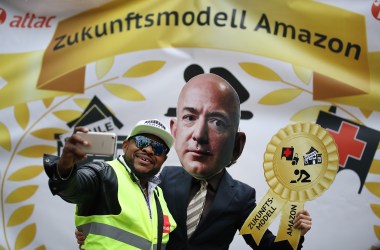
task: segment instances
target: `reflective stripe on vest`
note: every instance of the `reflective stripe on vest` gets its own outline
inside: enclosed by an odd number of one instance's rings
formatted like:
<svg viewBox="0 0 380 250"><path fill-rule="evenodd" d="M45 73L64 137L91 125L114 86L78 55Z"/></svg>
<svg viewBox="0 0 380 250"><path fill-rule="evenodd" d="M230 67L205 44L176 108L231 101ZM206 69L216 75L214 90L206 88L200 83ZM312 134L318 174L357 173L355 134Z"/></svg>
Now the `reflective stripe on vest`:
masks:
<svg viewBox="0 0 380 250"><path fill-rule="evenodd" d="M94 222L83 225L79 226L78 225L78 229L83 232L86 236L90 233L95 235L99 235L108 237L113 239L127 244L134 247L141 249L151 249L151 242L139 236L123 230L122 229L105 224ZM157 244L153 244L153 249L157 249ZM161 249L165 249L166 245L163 243Z"/></svg>
<svg viewBox="0 0 380 250"><path fill-rule="evenodd" d="M163 245L167 243L169 239L169 233L175 229L176 224L168 209L165 201L163 195L158 196L164 215L164 224L162 229L158 229L157 208L155 199L151 199L152 218L149 217L149 209L140 187L130 178L123 164L117 160L110 161L112 162L107 162L114 170L118 180L117 188L118 196L118 200L122 210L119 214L95 215L81 216L76 214L75 219L75 225L78 227L86 225L87 229L87 237L83 248L94 249L157 249L157 241L158 231L162 231L162 249L166 248ZM156 186L157 193L162 193L162 190ZM102 204L94 204L94 207L98 205L102 206ZM149 241L149 248L147 248L148 244ZM140 244L137 246L133 245Z"/></svg>

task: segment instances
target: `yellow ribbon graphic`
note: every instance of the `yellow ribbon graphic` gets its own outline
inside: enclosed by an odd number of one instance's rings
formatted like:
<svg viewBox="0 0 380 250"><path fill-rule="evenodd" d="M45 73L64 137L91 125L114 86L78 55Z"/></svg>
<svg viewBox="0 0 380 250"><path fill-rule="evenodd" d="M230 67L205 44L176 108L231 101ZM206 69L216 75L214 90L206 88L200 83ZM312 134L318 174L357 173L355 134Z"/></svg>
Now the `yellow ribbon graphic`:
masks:
<svg viewBox="0 0 380 250"><path fill-rule="evenodd" d="M274 219L282 212L279 228L276 239L276 241L288 240L292 247L296 250L300 236L300 231L293 228L293 221L298 211L302 210L306 201L314 199L328 189L335 178L338 168L338 152L337 147L333 139L328 132L317 124L307 123L297 123L288 126L280 130L277 134L273 136L267 147L264 157L264 174L270 189L265 196L258 204L246 220L240 231L240 234L251 234L257 244L259 244L262 237L265 232Z"/></svg>
<svg viewBox="0 0 380 250"><path fill-rule="evenodd" d="M60 21L52 38L45 51L38 51L19 54L0 54L0 75L8 84L0 91L1 101L0 108L39 99L84 92L85 69L88 64L106 58L131 52L170 48L203 48L241 52L272 58L310 69L314 72L314 98L376 110L380 107L378 72L378 53L368 54L365 17L356 13L313 1L279 0L242 0L238 2L225 1L221 2L194 0L195 1L164 0L157 4L151 1L133 1L116 0ZM28 95L21 95L15 99L9 93L16 92L20 89L28 89Z"/></svg>
<svg viewBox="0 0 380 250"><path fill-rule="evenodd" d="M365 17L351 12L312 1L276 0L243 0L238 3L234 2L192 1L161 1L159 5L148 1L131 1L117 0L66 19L60 22L52 39L44 54L41 72L36 86L41 89L55 89L64 83L58 79L68 74L84 74L82 67L91 62L119 54L159 48L206 48L244 52L278 59L300 65L339 81L357 90L361 94L369 91L369 73L365 27Z"/></svg>

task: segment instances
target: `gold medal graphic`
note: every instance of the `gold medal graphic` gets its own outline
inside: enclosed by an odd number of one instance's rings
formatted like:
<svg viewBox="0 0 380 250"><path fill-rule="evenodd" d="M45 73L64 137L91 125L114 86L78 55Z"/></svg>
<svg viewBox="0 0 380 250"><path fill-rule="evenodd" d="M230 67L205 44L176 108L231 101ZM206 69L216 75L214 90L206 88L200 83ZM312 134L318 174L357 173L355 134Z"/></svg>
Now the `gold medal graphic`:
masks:
<svg viewBox="0 0 380 250"><path fill-rule="evenodd" d="M264 156L264 161L263 165L265 177L270 189L265 196L250 214L241 229L239 234L251 234L258 245L263 235L273 220L282 212L278 231L276 241L288 240L292 247L296 250L300 236L300 230L293 229L293 221L298 211L302 210L306 201L312 200L319 196L329 188L335 178L338 168L339 159L337 147L334 140L327 131L317 124L309 123L295 123L287 126L274 135L268 144Z"/></svg>

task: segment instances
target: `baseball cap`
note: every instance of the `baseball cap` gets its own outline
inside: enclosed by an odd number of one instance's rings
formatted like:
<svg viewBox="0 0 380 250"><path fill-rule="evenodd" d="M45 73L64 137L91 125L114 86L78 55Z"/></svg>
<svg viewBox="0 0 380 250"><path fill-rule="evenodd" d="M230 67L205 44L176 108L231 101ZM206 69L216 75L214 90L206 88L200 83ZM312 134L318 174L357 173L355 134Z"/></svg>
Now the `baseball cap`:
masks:
<svg viewBox="0 0 380 250"><path fill-rule="evenodd" d="M143 133L152 134L160 138L164 141L166 145L169 149L172 147L174 140L171 134L163 124L162 122L161 122L157 119L150 119L148 120L142 120L137 123L133 128L127 138L128 139L136 135L143 134Z"/></svg>

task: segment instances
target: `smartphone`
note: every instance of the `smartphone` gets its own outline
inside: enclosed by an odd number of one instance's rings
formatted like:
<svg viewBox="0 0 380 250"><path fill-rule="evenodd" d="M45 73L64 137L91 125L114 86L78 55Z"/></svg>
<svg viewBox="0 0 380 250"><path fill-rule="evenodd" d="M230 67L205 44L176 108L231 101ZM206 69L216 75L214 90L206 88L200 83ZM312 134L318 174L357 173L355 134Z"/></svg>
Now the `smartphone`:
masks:
<svg viewBox="0 0 380 250"><path fill-rule="evenodd" d="M99 155L112 156L115 154L116 148L116 141L117 137L115 133L105 132L90 132L86 133L78 132L77 134L87 141L92 145L90 146L78 145L78 148L79 147L88 154Z"/></svg>

